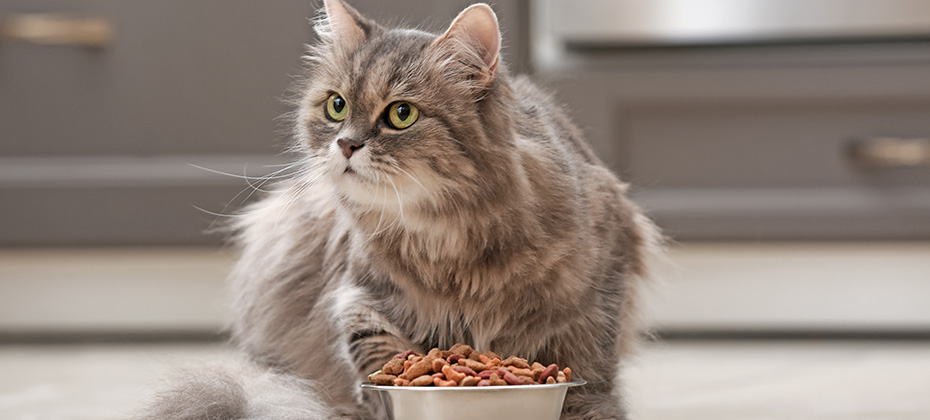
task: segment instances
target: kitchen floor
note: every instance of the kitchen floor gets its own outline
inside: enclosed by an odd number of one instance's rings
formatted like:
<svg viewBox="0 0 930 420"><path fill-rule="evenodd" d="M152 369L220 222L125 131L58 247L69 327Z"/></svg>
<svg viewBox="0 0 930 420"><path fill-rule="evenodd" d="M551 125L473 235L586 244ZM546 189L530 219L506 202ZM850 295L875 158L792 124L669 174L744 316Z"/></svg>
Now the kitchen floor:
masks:
<svg viewBox="0 0 930 420"><path fill-rule="evenodd" d="M693 419L727 420L732 419L880 419L885 420L930 419L930 341L674 341L648 343L630 365L628 373L629 393L636 419L664 420ZM204 360L230 357L231 351L222 344L83 344L79 345L2 345L0 352L0 420L97 420L124 419L153 390L159 388L159 382L170 369Z"/></svg>

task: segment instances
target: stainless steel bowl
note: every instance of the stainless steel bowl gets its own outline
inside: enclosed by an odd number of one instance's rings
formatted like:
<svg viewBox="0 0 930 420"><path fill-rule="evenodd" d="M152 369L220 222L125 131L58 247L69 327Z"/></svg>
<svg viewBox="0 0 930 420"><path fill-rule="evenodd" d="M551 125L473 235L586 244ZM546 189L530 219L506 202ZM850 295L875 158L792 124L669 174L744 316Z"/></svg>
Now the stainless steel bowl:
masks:
<svg viewBox="0 0 930 420"><path fill-rule="evenodd" d="M517 386L459 387L410 387L380 386L369 383L360 385L363 389L378 392L390 420L472 420L487 415L494 418L513 419L558 420L568 388L584 385L585 381L576 380L565 383Z"/></svg>

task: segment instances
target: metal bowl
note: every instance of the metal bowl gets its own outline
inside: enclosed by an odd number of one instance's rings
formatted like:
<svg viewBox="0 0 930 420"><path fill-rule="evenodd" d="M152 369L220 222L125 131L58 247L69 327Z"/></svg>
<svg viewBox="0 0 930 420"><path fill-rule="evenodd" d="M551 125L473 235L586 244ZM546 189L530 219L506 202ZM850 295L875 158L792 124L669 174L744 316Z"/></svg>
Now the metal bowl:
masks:
<svg viewBox="0 0 930 420"><path fill-rule="evenodd" d="M369 383L361 384L362 389L379 392L389 420L472 420L487 415L495 418L510 419L559 420L567 388L584 385L585 381L576 380L565 383L517 386L447 387L380 386Z"/></svg>

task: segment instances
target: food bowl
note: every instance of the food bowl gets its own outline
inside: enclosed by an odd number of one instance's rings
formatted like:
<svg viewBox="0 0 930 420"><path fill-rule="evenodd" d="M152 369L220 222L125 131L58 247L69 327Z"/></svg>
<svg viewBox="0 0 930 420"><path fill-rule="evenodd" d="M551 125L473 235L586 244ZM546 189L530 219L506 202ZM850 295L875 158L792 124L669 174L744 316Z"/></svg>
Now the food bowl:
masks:
<svg viewBox="0 0 930 420"><path fill-rule="evenodd" d="M510 419L559 420L567 388L584 385L585 381L575 380L564 383L516 386L447 387L382 386L366 383L361 385L362 389L379 393L389 420L470 420L487 417Z"/></svg>

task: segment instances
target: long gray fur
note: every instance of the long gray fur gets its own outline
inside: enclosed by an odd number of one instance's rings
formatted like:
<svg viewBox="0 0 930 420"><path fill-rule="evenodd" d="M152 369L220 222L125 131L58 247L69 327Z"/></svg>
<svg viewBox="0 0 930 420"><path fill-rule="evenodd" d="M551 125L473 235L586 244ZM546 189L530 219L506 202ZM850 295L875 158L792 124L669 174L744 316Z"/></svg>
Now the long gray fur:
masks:
<svg viewBox="0 0 930 420"><path fill-rule="evenodd" d="M383 28L338 0L329 0L317 26L322 42L311 47L306 58L306 77L297 90L293 150L302 156L297 173L243 212L234 226L241 257L233 274L236 313L232 337L250 361L190 375L164 394L139 417L147 420L383 418L379 405L357 387L394 353L467 343L479 349L568 366L589 384L569 392L562 419L626 419L617 370L637 339L637 293L646 272L645 260L660 238L650 221L626 197L627 186L602 165L560 107L525 78L513 78L497 60L486 6L471 7L441 36L414 30ZM393 130L382 119L385 107L398 99L417 105L421 118L407 130ZM330 121L323 112L327 96L338 92L349 104L349 116L342 122ZM365 144L347 160L335 144L340 137Z"/></svg>

